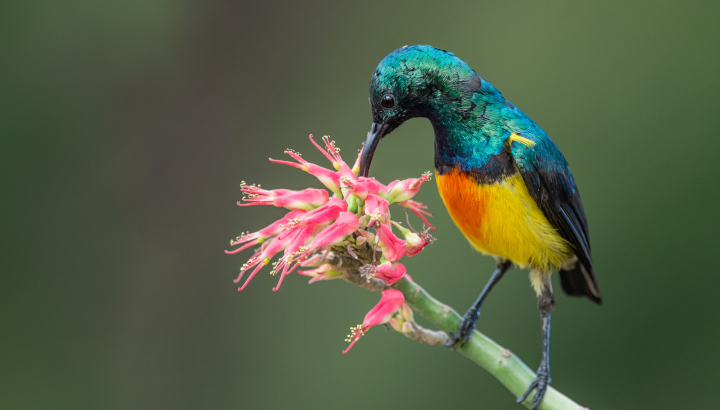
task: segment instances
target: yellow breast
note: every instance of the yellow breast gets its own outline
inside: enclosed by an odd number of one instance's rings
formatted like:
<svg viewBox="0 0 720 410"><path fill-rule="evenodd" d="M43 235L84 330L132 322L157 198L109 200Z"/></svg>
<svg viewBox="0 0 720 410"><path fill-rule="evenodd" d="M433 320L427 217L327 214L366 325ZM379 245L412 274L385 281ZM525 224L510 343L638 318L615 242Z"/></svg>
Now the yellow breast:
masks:
<svg viewBox="0 0 720 410"><path fill-rule="evenodd" d="M488 185L478 184L470 177L456 170L442 175L436 174L439 192L453 220L474 248L483 253L508 259L520 267L531 267L545 272L558 267L572 254L570 246L549 223L529 193L519 172L499 182Z"/></svg>

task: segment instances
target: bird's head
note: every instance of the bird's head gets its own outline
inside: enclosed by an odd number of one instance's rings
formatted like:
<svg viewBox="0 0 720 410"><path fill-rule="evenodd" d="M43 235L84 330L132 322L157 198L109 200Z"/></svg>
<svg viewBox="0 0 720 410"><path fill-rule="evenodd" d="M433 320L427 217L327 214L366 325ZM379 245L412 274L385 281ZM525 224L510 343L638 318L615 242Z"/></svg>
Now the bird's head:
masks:
<svg viewBox="0 0 720 410"><path fill-rule="evenodd" d="M480 88L482 81L470 67L452 53L425 45L403 47L392 52L381 61L372 75L369 100L373 117L373 123L364 147L361 160L360 175L367 176L372 158L380 140L407 120L416 117L428 117L433 121L437 119L451 120L455 116L460 115L472 106L471 99L474 92Z"/></svg>

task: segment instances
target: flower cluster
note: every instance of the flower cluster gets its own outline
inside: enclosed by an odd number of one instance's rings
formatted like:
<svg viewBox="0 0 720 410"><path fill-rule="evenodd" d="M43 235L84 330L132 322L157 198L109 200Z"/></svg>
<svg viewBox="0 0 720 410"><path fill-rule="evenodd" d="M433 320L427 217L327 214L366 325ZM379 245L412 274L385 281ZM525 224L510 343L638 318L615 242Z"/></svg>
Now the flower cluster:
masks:
<svg viewBox="0 0 720 410"><path fill-rule="evenodd" d="M427 231L432 228L424 216L431 216L424 205L412 199L423 184L431 178L429 172L418 178L394 181L385 185L372 178L358 177L360 155L352 167L344 162L334 142L327 137L323 138L324 148L317 144L310 134L310 140L333 165L334 171L308 162L297 152L290 150L285 151L295 162L269 159L270 161L298 168L318 178L327 190L310 188L298 191L281 189L266 190L254 185L240 184L244 202L239 202L238 206L269 205L285 208L291 211L272 224L256 232L243 234L232 240L230 245L238 247L225 253L232 254L257 246L252 257L243 265L234 283L240 282L246 273L251 272L238 290L243 290L254 276L276 256L281 255L272 265L271 274L280 276L273 291L277 291L285 278L299 267L308 268L297 272L310 278L310 283L321 280L340 278L346 273L332 262L337 259L333 248L358 259L355 253L361 250L372 250L372 262L361 267L360 272L369 281L373 278L383 280L390 286L400 280L406 273L405 266L398 261L404 256L415 256L435 239ZM378 305L368 313L363 324L353 330L350 336L351 346L370 327L388 321L404 302L402 292L387 289ZM390 207L395 203L414 212L429 227L419 232L391 220ZM393 226L400 232L401 237L394 235Z"/></svg>

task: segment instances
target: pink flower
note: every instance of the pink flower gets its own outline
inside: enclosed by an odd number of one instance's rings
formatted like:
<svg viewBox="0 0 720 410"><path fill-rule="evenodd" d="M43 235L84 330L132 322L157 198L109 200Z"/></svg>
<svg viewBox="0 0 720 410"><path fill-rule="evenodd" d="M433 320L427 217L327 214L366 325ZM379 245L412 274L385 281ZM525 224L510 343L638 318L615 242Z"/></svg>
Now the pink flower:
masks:
<svg viewBox="0 0 720 410"><path fill-rule="evenodd" d="M405 228L393 221L390 222L400 230L406 241L406 250L405 255L409 257L416 255L422 251L424 247L435 241L435 238L426 231L420 232Z"/></svg>
<svg viewBox="0 0 720 410"><path fill-rule="evenodd" d="M403 304L405 300L403 294L398 290L390 289L382 292L381 300L377 305L366 314L362 324L351 328L351 333L346 340L350 345L341 353L345 354L349 351L361 336L370 328L377 325L387 323L390 319L399 309Z"/></svg>
<svg viewBox="0 0 720 410"><path fill-rule="evenodd" d="M406 255L409 257L414 256L418 254L423 251L426 246L433 242L434 238L428 235L419 234L410 232L405 238L407 243L406 248Z"/></svg>
<svg viewBox="0 0 720 410"><path fill-rule="evenodd" d="M387 261L377 266L373 265L366 265L360 268L361 274L369 280L371 278L381 279L387 283L387 285L391 285L399 281L402 277L406 275L406 269L404 265L398 262L391 262Z"/></svg>
<svg viewBox="0 0 720 410"><path fill-rule="evenodd" d="M247 286L250 281L264 266L268 265L273 257L278 253L285 249L289 245L293 238L291 235L283 239L274 238L264 243L262 249L246 262L241 268L239 276L233 282L238 283L242 278L245 272L254 267L255 268L238 291L242 291Z"/></svg>
<svg viewBox="0 0 720 410"><path fill-rule="evenodd" d="M234 254L255 245L262 244L266 240L278 235L282 232L284 228L283 224L286 224L288 221L293 220L303 215L307 211L301 210L294 210L285 215L285 216L272 224L256 232L242 235L231 241L231 245L237 245L245 243L245 245L231 251L226 250L225 253L230 254Z"/></svg>
<svg viewBox="0 0 720 410"><path fill-rule="evenodd" d="M284 226L285 231L282 232L278 237L281 239L290 234L293 228L304 227L310 225L319 225L323 226L329 224L336 219L339 214L347 209L347 204L342 200L338 198L330 198L326 204L318 208L308 212L298 218L288 220Z"/></svg>
<svg viewBox="0 0 720 410"><path fill-rule="evenodd" d="M340 176L338 173L308 162L302 158L301 154L289 149L284 152L289 155L299 163L295 163L287 161L269 159L272 162L289 165L307 172L312 175L318 178L321 183L330 190L337 195L341 195L340 184Z"/></svg>
<svg viewBox="0 0 720 410"><path fill-rule="evenodd" d="M264 243L262 248L242 266L239 276L233 281L237 283L241 280L245 272L252 268L255 268L238 291L242 291L249 283L252 278L265 266L269 264L272 258L281 251L284 251L284 255L279 261L275 263L271 274L282 272L278 284L272 291L278 290L285 276L290 273L289 264L293 262L293 257L303 246L308 244L321 227L317 225L309 225L307 226L299 226L287 229L276 237Z"/></svg>
<svg viewBox="0 0 720 410"><path fill-rule="evenodd" d="M334 141L331 141L328 136L323 136L323 141L325 144L326 150L320 147L314 140L312 135L310 135L310 139L317 149L321 151L331 162L333 166L339 173L341 177L345 177L354 180L356 179L356 174L352 170L342 159L339 153L340 151L335 145Z"/></svg>
<svg viewBox="0 0 720 410"><path fill-rule="evenodd" d="M416 195L422 184L430 179L430 173L428 172L417 179L413 178L400 181L391 182L387 187L387 194L386 199L392 204L407 201Z"/></svg>
<svg viewBox="0 0 720 410"><path fill-rule="evenodd" d="M350 212L341 212L335 221L316 236L310 246L313 249L320 249L326 246L335 245L340 243L344 240L351 234L359 229L359 224L357 216Z"/></svg>
<svg viewBox="0 0 720 410"><path fill-rule="evenodd" d="M284 272L286 272L290 263L297 261L299 265L311 254L325 247L340 244L359 228L359 221L355 214L348 212L340 212L336 220L326 228L320 232L316 234L309 245L305 244L297 249L292 249L289 245L286 251L286 255L281 263L286 264ZM288 273L292 271L293 267Z"/></svg>
<svg viewBox="0 0 720 410"><path fill-rule="evenodd" d="M406 240L401 240L394 235L389 225L385 224L381 224L377 229L377 233L376 240L382 251L384 258L390 261L397 261L405 254L406 244Z"/></svg>
<svg viewBox="0 0 720 410"><path fill-rule="evenodd" d="M432 216L434 215L426 211L427 207L421 203L413 200L407 200L397 204L411 210L414 213L432 230L436 230L427 220L423 215Z"/></svg>
<svg viewBox="0 0 720 410"><path fill-rule="evenodd" d="M241 272L235 282L239 282L247 270L255 268L245 282L238 290L242 291L253 277L265 266L269 264L271 259L280 252L284 251L283 257L275 263L272 274L281 273L277 286L272 291L278 290L285 276L291 273L297 266L291 267L292 263L305 257L313 251L307 247L322 228L337 220L339 215L346 209L346 203L338 198L330 198L325 205L311 211L295 211L288 213L284 218L264 229L273 233L280 231L271 241L266 242L260 237L255 239L253 235L250 244L261 243L267 244L241 268ZM343 228L347 231L353 228L353 232L358 229L357 218L353 215L355 219L354 225L351 218L343 217ZM226 251L226 253L235 253L248 247L247 245L238 250ZM339 228L340 223L334 227Z"/></svg>
<svg viewBox="0 0 720 410"><path fill-rule="evenodd" d="M355 195L364 200L371 194L376 195L380 188L380 184L373 178L359 177L356 181L343 177L340 182L345 186L350 188L347 192Z"/></svg>
<svg viewBox="0 0 720 410"><path fill-rule="evenodd" d="M337 279L341 277L343 273L339 271L337 267L328 263L326 263L316 268L308 270L299 270L298 273L302 275L311 277L308 283L312 284L313 283L318 281L325 280Z"/></svg>
<svg viewBox="0 0 720 410"><path fill-rule="evenodd" d="M241 186L242 193L248 195L242 199L251 203L244 204L238 201L238 206L269 205L273 205L277 207L284 207L292 210L296 209L311 210L325 204L329 197L327 191L320 189L315 189L309 188L301 191L281 190L264 190L257 186L243 184Z"/></svg>
<svg viewBox="0 0 720 410"><path fill-rule="evenodd" d="M271 290L278 291L285 276L291 273L298 265L298 264L291 268L291 264L305 254L307 245L311 242L314 236L320 231L321 227L317 225L308 225L301 228L295 228L296 233L285 248L283 257L275 263L271 274L279 273L280 277L277 285Z"/></svg>
<svg viewBox="0 0 720 410"><path fill-rule="evenodd" d="M371 221L377 221L380 223L387 223L389 219L389 202L385 199L373 194L369 194L365 200L364 211L365 214L370 216Z"/></svg>
<svg viewBox="0 0 720 410"><path fill-rule="evenodd" d="M314 210L308 212L300 218L303 224L321 224L325 225L330 223L337 218L340 213L347 210L347 203L339 198L330 198L326 204Z"/></svg>

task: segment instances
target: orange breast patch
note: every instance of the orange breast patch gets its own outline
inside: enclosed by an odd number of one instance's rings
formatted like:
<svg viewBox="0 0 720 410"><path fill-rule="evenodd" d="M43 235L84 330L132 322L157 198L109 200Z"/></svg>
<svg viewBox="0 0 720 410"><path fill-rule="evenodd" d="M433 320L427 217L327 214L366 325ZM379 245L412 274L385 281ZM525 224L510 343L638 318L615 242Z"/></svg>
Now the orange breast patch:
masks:
<svg viewBox="0 0 720 410"><path fill-rule="evenodd" d="M568 244L549 223L529 193L520 174L518 173L494 184L486 185L477 183L467 175L457 171L453 171L442 175L436 174L439 192L454 222L472 245L479 251L483 253L508 259L520 267L530 266L545 271L557 268L573 253Z"/></svg>

